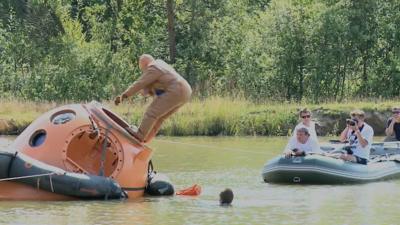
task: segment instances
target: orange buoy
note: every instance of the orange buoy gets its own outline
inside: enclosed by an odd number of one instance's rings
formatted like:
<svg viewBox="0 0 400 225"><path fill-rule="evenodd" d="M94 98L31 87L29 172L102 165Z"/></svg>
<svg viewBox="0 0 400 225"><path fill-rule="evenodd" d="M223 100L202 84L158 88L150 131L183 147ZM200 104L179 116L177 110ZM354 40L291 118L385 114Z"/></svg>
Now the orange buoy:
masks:
<svg viewBox="0 0 400 225"><path fill-rule="evenodd" d="M176 195L181 195L192 196L196 196L200 195L202 190L200 185L196 184L192 186L181 190L176 193Z"/></svg>

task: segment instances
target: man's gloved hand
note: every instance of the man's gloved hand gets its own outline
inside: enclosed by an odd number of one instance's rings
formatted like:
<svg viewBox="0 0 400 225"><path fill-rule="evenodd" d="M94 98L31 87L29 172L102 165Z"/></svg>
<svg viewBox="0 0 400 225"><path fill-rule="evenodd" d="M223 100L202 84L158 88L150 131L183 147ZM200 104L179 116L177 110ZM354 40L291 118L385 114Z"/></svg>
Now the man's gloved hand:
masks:
<svg viewBox="0 0 400 225"><path fill-rule="evenodd" d="M121 103L121 96L117 96L114 100L115 105L117 105L118 107L119 103Z"/></svg>
<svg viewBox="0 0 400 225"><path fill-rule="evenodd" d="M118 105L128 97L126 94L122 94L121 96L117 96L114 100L115 105Z"/></svg>

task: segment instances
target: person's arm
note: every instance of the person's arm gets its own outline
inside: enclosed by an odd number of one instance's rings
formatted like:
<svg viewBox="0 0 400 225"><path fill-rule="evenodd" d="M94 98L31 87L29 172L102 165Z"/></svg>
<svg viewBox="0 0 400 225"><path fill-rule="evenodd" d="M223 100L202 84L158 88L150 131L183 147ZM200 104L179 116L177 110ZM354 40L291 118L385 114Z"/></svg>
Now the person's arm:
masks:
<svg viewBox="0 0 400 225"><path fill-rule="evenodd" d="M138 92L144 97L152 96L155 94L153 94L151 89L147 87L144 88Z"/></svg>
<svg viewBox="0 0 400 225"><path fill-rule="evenodd" d="M365 132L364 137L359 130L358 128L355 132L356 135L358 139L360 144L363 148L367 146L371 141L372 144L373 138L373 134L374 134L373 130L367 130L369 131Z"/></svg>
<svg viewBox="0 0 400 225"><path fill-rule="evenodd" d="M356 135L358 140L360 144L363 148L367 146L371 141L372 143L373 135L373 130L367 130L363 133L365 134L363 136L360 131L357 126L357 128L355 128L355 135Z"/></svg>
<svg viewBox="0 0 400 225"><path fill-rule="evenodd" d="M355 134L357 137L360 144L363 148L368 145L368 141L362 136L360 131L357 129L355 132Z"/></svg>
<svg viewBox="0 0 400 225"><path fill-rule="evenodd" d="M389 119L387 128L385 130L386 135L388 136L392 136L394 132L394 129L395 119Z"/></svg>
<svg viewBox="0 0 400 225"><path fill-rule="evenodd" d="M284 152L283 152L286 158L290 158L291 157L293 153L292 150L295 148L296 144L296 139L292 137L291 139L290 137L290 139L284 150Z"/></svg>
<svg viewBox="0 0 400 225"><path fill-rule="evenodd" d="M296 144L296 139L293 137L292 136L289 140L289 141L284 150L284 153L286 153L290 152L295 148Z"/></svg>
<svg viewBox="0 0 400 225"><path fill-rule="evenodd" d="M161 75L161 71L151 66L145 71L147 72L143 73L141 77L123 92L122 95L123 96L129 97L132 96L141 90L145 88L149 85L157 80Z"/></svg>
<svg viewBox="0 0 400 225"><path fill-rule="evenodd" d="M347 141L347 135L349 130L349 126L345 126L347 127L341 132L340 138L340 142L344 142Z"/></svg>

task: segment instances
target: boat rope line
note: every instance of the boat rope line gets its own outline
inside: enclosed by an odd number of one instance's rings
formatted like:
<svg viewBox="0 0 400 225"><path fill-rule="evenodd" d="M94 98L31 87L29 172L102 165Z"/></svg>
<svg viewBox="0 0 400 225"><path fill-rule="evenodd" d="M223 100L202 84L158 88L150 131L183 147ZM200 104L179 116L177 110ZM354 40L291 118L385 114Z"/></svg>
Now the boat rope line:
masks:
<svg viewBox="0 0 400 225"><path fill-rule="evenodd" d="M145 187L120 187L125 191L140 191L145 190Z"/></svg>
<svg viewBox="0 0 400 225"><path fill-rule="evenodd" d="M264 152L260 152L254 151L241 149L235 148L219 147L208 145L191 143L179 142L175 141L161 140L156 140L154 141L160 142L172 144L176 144L192 146L197 147L212 149L216 149L223 150L233 151L247 153L259 154L263 155L267 155L268 154Z"/></svg>
<svg viewBox="0 0 400 225"><path fill-rule="evenodd" d="M24 179L38 177L50 176L50 180L51 180L51 176L53 175L57 175L57 173L56 172L52 172L50 173L40 174L32 175L24 176L16 177L6 178L0 179L0 183L2 181L8 181L15 180Z"/></svg>
<svg viewBox="0 0 400 225"><path fill-rule="evenodd" d="M54 191L55 193L54 188L52 180L52 175L49 175L50 184L51 190L54 194Z"/></svg>
<svg viewBox="0 0 400 225"><path fill-rule="evenodd" d="M99 176L104 176L105 174L105 165L106 156L108 141L109 130L111 129L111 125L109 124L107 124L107 125L104 137L103 144L101 152L101 159L100 163Z"/></svg>

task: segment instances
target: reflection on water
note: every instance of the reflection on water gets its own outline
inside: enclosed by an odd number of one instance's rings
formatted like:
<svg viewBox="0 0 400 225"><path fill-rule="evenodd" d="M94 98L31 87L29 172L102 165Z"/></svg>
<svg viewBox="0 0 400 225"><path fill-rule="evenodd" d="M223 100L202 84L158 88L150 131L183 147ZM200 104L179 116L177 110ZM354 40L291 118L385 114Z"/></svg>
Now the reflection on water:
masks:
<svg viewBox="0 0 400 225"><path fill-rule="evenodd" d="M0 202L0 224L187 224L398 224L397 215L400 208L400 203L395 199L400 199L400 180L359 185L280 185L264 183L261 178L261 169L266 160L271 158L280 153L286 142L286 138L234 138L230 137L218 138L194 138L159 138L150 145L155 149L153 160L157 171L167 173L177 190L198 183L204 188L200 197L147 197L137 200L102 202L104 201L43 202ZM218 193L227 187L231 188L234 192L235 196L232 207L218 207ZM10 144L10 140L0 137L0 146L4 147Z"/></svg>

